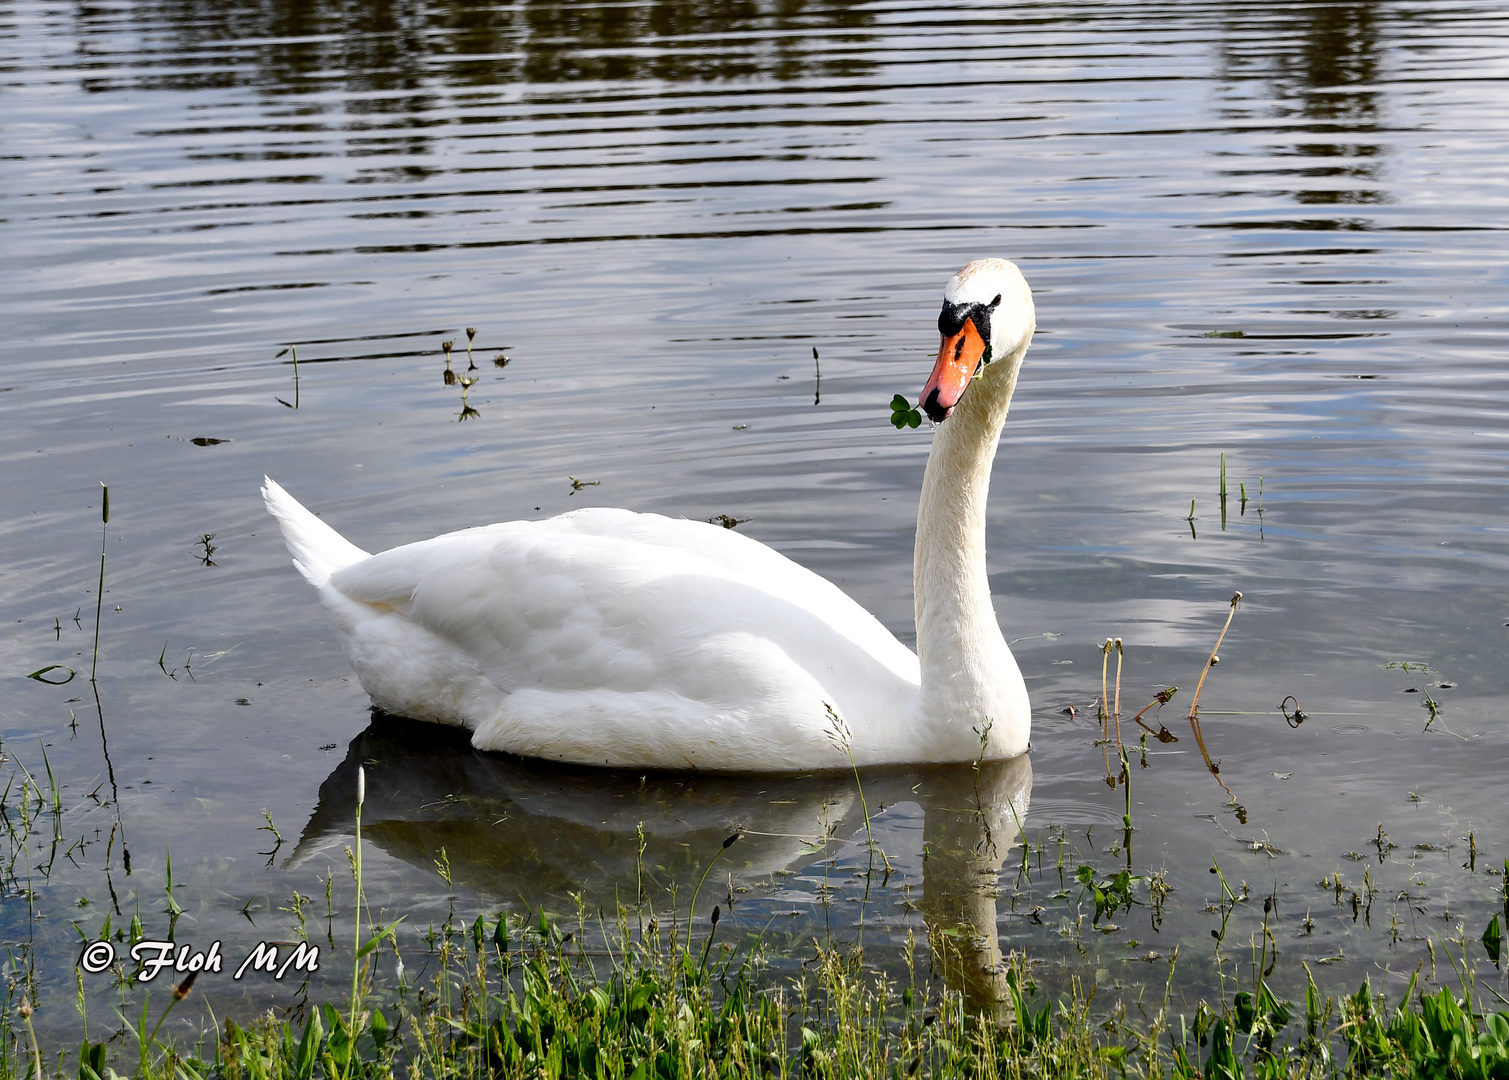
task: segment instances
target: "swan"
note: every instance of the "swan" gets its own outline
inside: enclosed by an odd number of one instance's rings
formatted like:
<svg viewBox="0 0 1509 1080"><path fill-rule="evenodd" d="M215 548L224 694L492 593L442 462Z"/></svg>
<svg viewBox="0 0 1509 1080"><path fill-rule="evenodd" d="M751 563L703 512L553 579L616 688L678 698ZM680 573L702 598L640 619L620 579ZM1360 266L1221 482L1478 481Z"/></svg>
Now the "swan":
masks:
<svg viewBox="0 0 1509 1080"><path fill-rule="evenodd" d="M985 512L992 462L1036 318L1029 286L1013 262L982 258L963 267L947 284L939 320L940 350L920 403L936 430L922 485L914 552L915 655L838 587L759 542L714 524L608 508L585 508L540 521L512 521L457 531L371 555L342 537L268 477L261 492L298 569L314 588L354 671L379 710L467 728L476 749L578 764L643 769L785 772L889 764L949 763L1016 756L1029 746L1030 705L1020 671L996 621L985 566Z"/></svg>

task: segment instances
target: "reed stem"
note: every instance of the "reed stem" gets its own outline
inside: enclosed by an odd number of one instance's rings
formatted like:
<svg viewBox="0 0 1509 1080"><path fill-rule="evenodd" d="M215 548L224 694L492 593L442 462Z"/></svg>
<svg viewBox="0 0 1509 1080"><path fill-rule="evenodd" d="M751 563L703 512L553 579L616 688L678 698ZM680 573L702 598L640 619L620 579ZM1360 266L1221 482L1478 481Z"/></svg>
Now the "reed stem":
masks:
<svg viewBox="0 0 1509 1080"><path fill-rule="evenodd" d="M1113 640L1118 660L1115 683L1114 707L1112 713L1115 726L1117 745L1125 764L1125 755L1120 728L1120 696L1123 655L1123 641L1118 637Z"/></svg>
<svg viewBox="0 0 1509 1080"><path fill-rule="evenodd" d="M101 481L102 493L102 542L97 599L97 606L91 672L91 683L96 680L105 571L107 531L110 511L108 485Z"/></svg>
<svg viewBox="0 0 1509 1080"><path fill-rule="evenodd" d="M1217 663L1218 651L1231 624L1238 605L1244 595L1239 590L1232 597L1226 622L1201 673L1194 695L1188 719L1191 724L1193 733L1208 769L1231 798L1235 798L1231 790L1220 777L1218 767L1209 755L1198 720L1198 705L1200 693L1209 670Z"/></svg>
<svg viewBox="0 0 1509 1080"><path fill-rule="evenodd" d="M360 1001L361 934L362 874L361 816L365 795L365 767L358 765L356 798L353 867L355 882L355 906L351 1001L350 1006L349 1035L352 1045L351 1061L355 1060L354 1045L356 1040Z"/></svg>

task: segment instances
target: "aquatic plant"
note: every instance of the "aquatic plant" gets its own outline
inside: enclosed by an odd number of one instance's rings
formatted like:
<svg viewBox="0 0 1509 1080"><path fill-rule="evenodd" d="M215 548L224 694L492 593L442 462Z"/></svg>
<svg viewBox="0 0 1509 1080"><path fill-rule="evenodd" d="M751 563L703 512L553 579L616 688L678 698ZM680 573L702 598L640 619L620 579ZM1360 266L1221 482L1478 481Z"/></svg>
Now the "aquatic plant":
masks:
<svg viewBox="0 0 1509 1080"><path fill-rule="evenodd" d="M712 963L716 913L701 940L695 927L664 929L653 921L636 936L620 908L604 954L593 956L579 934L545 915L449 923L439 946L441 962L427 991L387 988L370 1000L358 989L346 1009L326 1001L298 1020L266 1014L244 1024L228 1017L191 1048L161 1037L162 1021L194 988L192 976L175 987L156 1024L148 1028L146 1003L125 1047L84 1039L74 1058L13 1034L0 1047L0 1077L115 1078L110 1059L130 1056L141 1080L291 1080L417 1077L460 1080L481 1077L972 1077L1359 1077L1502 1077L1509 1068L1509 1012L1483 1012L1448 988L1416 994L1414 979L1391 1010L1365 980L1356 993L1338 999L1324 996L1309 979L1302 1008L1277 997L1262 978L1224 1004L1201 1005L1192 1016L1174 1013L1169 990L1138 1018L1075 979L1062 994L1046 994L1021 953L1007 957L1005 1022L967 1010L958 994L934 985L918 972L897 980L866 966L861 949L815 943L799 977L774 978L761 945L721 946ZM1107 908L1123 900L1122 874L1103 883ZM1170 986L1178 952L1166 964ZM13 1015L30 1020L24 1000Z"/></svg>
<svg viewBox="0 0 1509 1080"><path fill-rule="evenodd" d="M97 603L90 682L96 684L99 647L100 627L105 574L107 534L110 510L108 485L101 481L102 495L101 515L102 519L102 541L99 578L97 592Z"/></svg>

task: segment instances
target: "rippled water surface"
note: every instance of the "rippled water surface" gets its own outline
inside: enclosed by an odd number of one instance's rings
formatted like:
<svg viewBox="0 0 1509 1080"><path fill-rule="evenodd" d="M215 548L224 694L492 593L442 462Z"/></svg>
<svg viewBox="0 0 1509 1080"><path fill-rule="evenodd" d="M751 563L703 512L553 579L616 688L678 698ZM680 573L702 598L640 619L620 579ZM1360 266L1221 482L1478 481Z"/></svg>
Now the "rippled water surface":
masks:
<svg viewBox="0 0 1509 1080"><path fill-rule="evenodd" d="M24 845L13 827L0 930L52 978L55 1024L68 1027L77 936L139 914L149 935L166 933L165 869L171 851L180 942L291 940L302 894L312 941L348 923L353 774L368 762L368 884L375 908L410 913L408 948L451 906L434 861L444 848L463 914L632 897L640 821L657 885L678 884L682 904L733 822L750 832L711 876L739 934L773 924L784 942L867 934L885 964L934 916L967 926L989 964L991 940L1104 981L1161 986L1173 946L1189 994L1234 986L1271 893L1281 981L1389 985L1464 928L1470 956L1498 898L1509 841L1509 432L1505 261L1509 19L1495 3L1090 3L909 7L899 3L198 3L0 3L0 556L4 753L60 800ZM941 286L961 263L986 254L1016 259L1035 289L1039 326L996 463L989 527L991 586L1035 705L1031 765L866 776L874 831L894 870L863 904L864 828L852 776L752 780L586 775L476 754L435 728L378 723L256 495L266 472L368 550L471 524L597 504L743 522L737 527L833 579L910 642L912 530L929 431L894 431L886 404L927 377ZM1123 639L1123 716L1177 683L1160 721L1180 740L1132 753L1131 793L1107 785L1096 711L1105 638ZM1076 861L1166 875L1168 899L1100 920L1071 875ZM1211 776L1183 716L1236 590L1245 595L1200 698ZM212 1005L294 1002L292 987L201 982ZM104 481L111 498L96 699L91 686ZM1223 908L1211 863L1253 899ZM470 389L442 381L447 340ZM338 994L344 961L335 949L323 974Z"/></svg>

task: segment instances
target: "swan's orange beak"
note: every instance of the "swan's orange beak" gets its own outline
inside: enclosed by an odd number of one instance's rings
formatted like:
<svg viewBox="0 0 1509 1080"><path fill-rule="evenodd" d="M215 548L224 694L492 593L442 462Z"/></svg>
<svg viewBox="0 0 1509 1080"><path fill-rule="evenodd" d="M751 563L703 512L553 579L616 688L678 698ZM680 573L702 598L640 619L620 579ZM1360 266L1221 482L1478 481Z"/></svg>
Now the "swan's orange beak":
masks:
<svg viewBox="0 0 1509 1080"><path fill-rule="evenodd" d="M933 422L938 423L947 418L962 397L984 354L986 345L972 319L966 318L958 334L942 339L936 364L922 392L922 408Z"/></svg>

